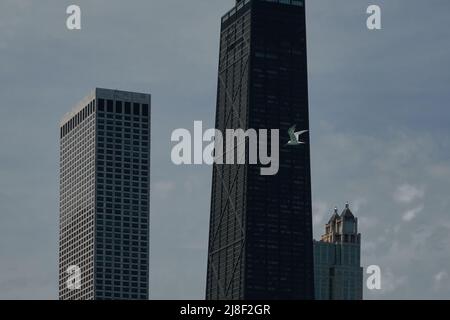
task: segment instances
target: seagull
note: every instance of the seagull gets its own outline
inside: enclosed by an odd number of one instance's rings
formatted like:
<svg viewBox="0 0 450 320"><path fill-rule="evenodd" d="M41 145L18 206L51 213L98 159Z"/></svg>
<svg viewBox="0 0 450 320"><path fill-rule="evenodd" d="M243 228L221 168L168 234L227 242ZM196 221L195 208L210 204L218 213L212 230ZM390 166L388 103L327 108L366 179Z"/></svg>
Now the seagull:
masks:
<svg viewBox="0 0 450 320"><path fill-rule="evenodd" d="M288 132L290 139L286 145L296 146L298 145L305 144L305 142L301 142L300 140L300 136L309 131L307 130L300 131L295 133L296 125L293 125L288 131Z"/></svg>

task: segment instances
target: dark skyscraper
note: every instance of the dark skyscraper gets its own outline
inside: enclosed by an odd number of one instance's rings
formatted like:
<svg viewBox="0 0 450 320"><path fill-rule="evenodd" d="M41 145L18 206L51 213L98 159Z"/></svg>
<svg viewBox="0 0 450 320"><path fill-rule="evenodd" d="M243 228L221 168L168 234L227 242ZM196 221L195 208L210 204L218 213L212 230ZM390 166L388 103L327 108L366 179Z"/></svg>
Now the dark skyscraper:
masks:
<svg viewBox="0 0 450 320"><path fill-rule="evenodd" d="M60 242L59 265L59 299L148 299L149 275L149 194L150 170L150 95L145 94L97 88L64 117L60 125ZM79 287L75 287L71 281L74 270L80 270Z"/></svg>
<svg viewBox="0 0 450 320"><path fill-rule="evenodd" d="M310 160L309 139L308 135L303 136L304 144L296 146L285 146L289 139L288 130L294 125L300 130L309 130L305 11L304 0L238 0L235 7L222 18L216 120L216 128L223 132L227 129L280 129L280 166L278 174L271 176L260 175L260 167L256 165L213 165L210 228L206 299L314 299Z"/></svg>

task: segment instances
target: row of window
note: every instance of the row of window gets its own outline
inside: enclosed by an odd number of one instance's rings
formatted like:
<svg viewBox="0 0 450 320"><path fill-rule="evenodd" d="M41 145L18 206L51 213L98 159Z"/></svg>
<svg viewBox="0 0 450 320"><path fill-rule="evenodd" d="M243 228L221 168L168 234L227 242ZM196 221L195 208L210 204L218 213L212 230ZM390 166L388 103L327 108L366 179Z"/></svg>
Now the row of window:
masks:
<svg viewBox="0 0 450 320"><path fill-rule="evenodd" d="M141 294L140 295L136 294L118 293L115 287L114 289L115 293L109 292L107 292L112 290L112 288L110 287L105 287L105 290L109 290L105 292L101 291L103 290L102 286L97 289L99 290L96 294L96 298L97 300L118 299L130 299L130 298L134 300L137 299L147 299L146 290L141 290Z"/></svg>
<svg viewBox="0 0 450 320"><path fill-rule="evenodd" d="M104 171L111 172L113 172L107 169L114 169L112 168L120 169L124 169L123 173L128 174L130 174L130 172L133 172L133 175L147 175L149 169L147 165L143 165L139 166L138 164L133 165L132 166L130 162L124 162L116 160L115 164L111 161L112 162L106 162L106 166L104 161L98 161L97 164L99 168L103 168L102 169L98 171ZM120 172L116 170L116 173L122 173Z"/></svg>
<svg viewBox="0 0 450 320"><path fill-rule="evenodd" d="M102 284L106 285L112 285L114 282L114 286L120 287L121 285L122 289L121 291L118 287L119 290L114 290L116 291L120 291L128 292L132 288L138 288L138 287L142 288L146 288L147 286L146 282L142 282L140 283L136 282L122 281L118 281L104 280L106 281L97 280L96 283L98 287L96 288L100 290L103 290L101 289L100 289Z"/></svg>
<svg viewBox="0 0 450 320"><path fill-rule="evenodd" d="M101 148L105 148L112 149L117 148L115 149L120 149L127 145L131 146L131 145L135 146L139 146L148 147L148 145L149 145L147 141L141 141L143 142L138 141L124 140L119 140L115 139L117 140L117 144L115 145L111 144L107 144L100 142L98 143L98 147Z"/></svg>
<svg viewBox="0 0 450 320"><path fill-rule="evenodd" d="M148 211L148 207L144 207L125 205L121 206L119 205L117 209L121 209L119 210L115 210L114 213L116 214L113 218L117 220L121 220L121 215L130 215L130 211L133 216L137 216L140 212L142 214ZM104 216L104 212L106 212L105 218L108 219L112 219L112 215L113 211L112 208L108 208L104 209L102 206L98 206L97 211L98 212L97 217L99 218L103 218ZM138 221L134 217L131 221L136 222ZM125 217L124 218L125 221L129 221L129 219ZM139 211L142 210L142 212Z"/></svg>
<svg viewBox="0 0 450 320"><path fill-rule="evenodd" d="M149 121L149 117L139 117L123 116L119 114L111 113L98 113L98 123L101 124L105 124L105 119L106 117L106 122L107 124L111 124L114 120L119 120L115 122L117 126L118 125L122 126L122 120L126 121L124 122L125 126L130 127L131 125L131 121L133 121L136 123L141 122L148 123Z"/></svg>
<svg viewBox="0 0 450 320"><path fill-rule="evenodd" d="M98 175L100 178L100 174L104 171L105 171L109 173L124 174L124 176L120 179L127 180L131 180L138 181L138 177L136 176L141 175L146 176L148 175L148 171L142 170L141 171L135 170L132 171L128 169L124 169L118 168L108 167L104 168L103 166L100 166L96 169L99 171ZM131 178L131 173L133 174L133 178Z"/></svg>
<svg viewBox="0 0 450 320"><path fill-rule="evenodd" d="M130 262L121 261L120 257L118 257L119 261L115 261L114 265L116 268L120 268L121 270L125 270L129 269L136 270L140 269L143 270L147 270L147 266L148 262L147 260L142 260L139 262L134 262L130 263ZM112 262L113 262L113 258L109 256L105 256L99 255L97 257L97 266L102 266L102 263L104 263L105 267L110 267Z"/></svg>
<svg viewBox="0 0 450 320"><path fill-rule="evenodd" d="M121 145L116 145L116 148L125 150L126 151L133 151L137 152L142 151L142 158L146 158L148 157L144 155L149 153L149 149L147 148L136 147L138 146L131 147L130 145L124 145L121 149ZM109 149L104 149L100 148L97 150L98 154L102 155L103 154L109 155L113 155L115 151L114 150L113 145L108 144L107 147ZM149 162L146 160L142 160L142 163L146 164ZM125 158L125 161L131 162L130 158ZM139 162L139 160L134 158L132 162Z"/></svg>
<svg viewBox="0 0 450 320"><path fill-rule="evenodd" d="M100 209L102 207L120 209L124 208L128 204L132 203L134 205L132 209L140 207L136 206L140 204L144 207L139 208L141 209L142 213L146 213L148 209L148 202L146 201L132 200L130 203L130 200L126 199L123 200L124 205L121 205L122 201L119 199L114 199L115 203L113 207L113 202L112 198L110 199L106 199L106 203L99 201L98 200L97 205ZM134 209L138 212L139 209Z"/></svg>
<svg viewBox="0 0 450 320"><path fill-rule="evenodd" d="M113 134L112 132L108 132L107 136L109 136L105 139L104 137L100 136L98 138L98 142L106 142L111 143L115 142L121 144L122 142L122 138L126 140L125 141L133 139L133 140L138 141L140 140L147 141L149 140L147 135L133 135L132 139L130 134L125 134L117 133L114 135L116 139L113 139Z"/></svg>
<svg viewBox="0 0 450 320"><path fill-rule="evenodd" d="M121 180L123 179L122 175L118 174L114 175L114 176L110 173L105 174L101 173L98 173L98 177L99 177L98 181L99 185L100 183L104 183L108 184L117 184L117 180ZM124 186L128 186L132 185L134 187L138 187L139 185L139 180L142 182L146 183L148 182L148 178L143 176L139 179L137 176L133 176L132 180L128 177L122 181L122 182ZM113 180L109 180L115 178L115 182L113 183ZM106 180L103 179L106 175ZM131 183L130 180L135 181Z"/></svg>
<svg viewBox="0 0 450 320"><path fill-rule="evenodd" d="M140 123L136 121L132 123L128 121L123 122L121 121L116 121L99 119L98 122L98 128L99 134L103 134L103 130L105 130L105 124L107 130L112 130L115 128L117 129L121 128L126 132L130 132L132 126L134 128L133 131L135 133L142 133L136 128L148 129L149 127L148 123L144 123L140 124ZM148 134L148 131L144 130L142 130L143 135L144 134ZM145 121L143 122L147 122L149 121Z"/></svg>
<svg viewBox="0 0 450 320"><path fill-rule="evenodd" d="M120 238L129 239L137 241L139 240L143 241L147 241L147 238L148 230L145 226L143 230L142 228L139 233L141 234L141 236L135 235L138 233L137 230L125 229L119 228L119 230L114 230L114 232L102 232L97 231L96 235L99 237L113 238L120 239ZM128 246L124 246L124 250L128 250L129 248ZM145 245L145 242L142 242L141 245Z"/></svg>
<svg viewBox="0 0 450 320"><path fill-rule="evenodd" d="M127 193L115 192L114 195L108 194L111 192L105 192L101 194L99 193L98 197L97 198L98 201L103 201L112 202L112 197L114 197L114 201L119 203L123 201L120 200L124 198L128 199L132 199L139 200L137 199L144 200L148 200L148 193L147 191L143 191L140 196L139 193Z"/></svg>
<svg viewBox="0 0 450 320"><path fill-rule="evenodd" d="M143 116L148 116L149 112L149 104L129 103L131 102L116 101L110 100L98 99L98 111L101 112L114 113L130 115Z"/></svg>

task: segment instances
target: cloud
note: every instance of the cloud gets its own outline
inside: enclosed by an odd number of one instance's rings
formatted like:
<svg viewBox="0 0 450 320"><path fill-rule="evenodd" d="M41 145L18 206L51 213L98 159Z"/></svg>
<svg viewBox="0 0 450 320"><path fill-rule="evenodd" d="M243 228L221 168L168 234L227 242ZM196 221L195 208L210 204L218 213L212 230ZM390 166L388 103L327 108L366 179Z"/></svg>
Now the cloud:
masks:
<svg viewBox="0 0 450 320"><path fill-rule="evenodd" d="M329 206L326 202L320 201L313 201L312 206L313 224L316 228L314 229L320 230L318 229L322 230L322 226L325 222L324 219L330 211L330 207Z"/></svg>
<svg viewBox="0 0 450 320"><path fill-rule="evenodd" d="M380 296L395 292L395 291L399 290L408 283L408 276L404 275L395 274L391 268L380 267L381 271L381 290L368 290L372 294L368 299Z"/></svg>
<svg viewBox="0 0 450 320"><path fill-rule="evenodd" d="M198 180L198 175L188 175L188 176L184 178L183 187L184 187L184 191L188 193L189 194L191 194L197 190L201 189L203 186L205 182L199 179Z"/></svg>
<svg viewBox="0 0 450 320"><path fill-rule="evenodd" d="M437 291L441 290L443 288L447 287L448 284L447 284L449 277L447 271L443 270L434 275L434 289Z"/></svg>
<svg viewBox="0 0 450 320"><path fill-rule="evenodd" d="M417 215L418 214L423 211L424 207L423 205L422 205L418 207L407 211L403 214L402 219L407 222L409 222L413 220Z"/></svg>
<svg viewBox="0 0 450 320"><path fill-rule="evenodd" d="M171 192L172 194L176 188L176 183L172 181L166 180L164 181L158 181L153 184L153 188L152 188L155 195L161 198L167 198Z"/></svg>
<svg viewBox="0 0 450 320"><path fill-rule="evenodd" d="M402 275L394 274L392 270L388 269L384 271L384 273L382 269L382 291L387 292L392 292L399 289L399 288L407 283L407 277L406 275Z"/></svg>
<svg viewBox="0 0 450 320"><path fill-rule="evenodd" d="M439 164L435 164L429 167L428 170L430 173L434 178L445 179L449 179L450 175L450 165L448 164L441 163Z"/></svg>
<svg viewBox="0 0 450 320"><path fill-rule="evenodd" d="M363 206L367 204L368 202L369 201L365 198L357 198L350 203L351 209L352 210L354 214L358 214Z"/></svg>
<svg viewBox="0 0 450 320"><path fill-rule="evenodd" d="M408 184L404 184L400 186L399 186L395 192L393 196L395 201L399 203L408 204L412 203L414 200L423 198L425 194L425 191L423 187L419 187L412 185Z"/></svg>
<svg viewBox="0 0 450 320"><path fill-rule="evenodd" d="M438 273L434 276L435 281L437 282L441 282L449 277L447 272L446 271L442 271Z"/></svg>

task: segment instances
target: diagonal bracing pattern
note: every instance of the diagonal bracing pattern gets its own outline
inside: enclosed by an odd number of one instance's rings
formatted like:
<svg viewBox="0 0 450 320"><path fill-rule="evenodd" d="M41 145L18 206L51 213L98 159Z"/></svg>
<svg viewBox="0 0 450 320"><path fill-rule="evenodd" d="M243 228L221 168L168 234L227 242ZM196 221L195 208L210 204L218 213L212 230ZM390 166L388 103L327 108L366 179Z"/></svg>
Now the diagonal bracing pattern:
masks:
<svg viewBox="0 0 450 320"><path fill-rule="evenodd" d="M233 195L236 191L239 175L244 174L245 166L239 165L233 165L235 171L229 170L232 175L231 184L229 188L224 178L225 171L223 165L214 164L213 175L219 182L223 191L221 192L225 197L225 202L221 207L219 218L214 230L211 230L212 234L210 240L210 251L208 255L208 264L213 277L217 281L219 290L218 299L228 299L232 298L230 293L236 272L241 263L245 246L245 230L242 221L242 213L236 206ZM226 68L219 73L219 90L224 92L227 105L225 115L224 128L232 128L236 121L239 127L246 130L246 125L239 111L240 98L243 92L244 78L248 73L250 46L249 39L244 40L245 46L245 56L238 59L242 63L237 86L232 85L230 88L223 74L228 70ZM216 256L231 247L239 244L239 255L235 259L230 276L221 278L219 275L218 266L219 262ZM234 218L238 226L239 235L236 240L222 245L217 245L217 239L220 235L223 225L223 220L227 213ZM225 154L232 150L225 150Z"/></svg>

